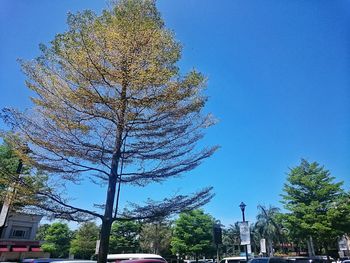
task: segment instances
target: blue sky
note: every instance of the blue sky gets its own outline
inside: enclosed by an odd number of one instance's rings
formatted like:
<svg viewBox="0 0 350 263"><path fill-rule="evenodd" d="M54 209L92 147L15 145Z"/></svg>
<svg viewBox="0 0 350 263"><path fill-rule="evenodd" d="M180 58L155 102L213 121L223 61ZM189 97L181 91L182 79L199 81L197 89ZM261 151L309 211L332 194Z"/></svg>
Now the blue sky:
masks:
<svg viewBox="0 0 350 263"><path fill-rule="evenodd" d="M172 179L160 185L151 185L145 189L123 188L121 202L143 200L148 197L157 199L176 192L187 193L208 185L214 186L216 197L203 208L226 225L242 219L238 204L243 201L247 204L246 213L247 220L254 221L257 204L280 206L279 200L289 167L297 166L301 158L321 163L339 180L345 181L344 188L349 189L350 183L350 2L337 0L282 1L278 0L179 0L175 1L159 0L158 6L168 28L172 29L183 46L183 55L179 65L184 73L194 68L208 76L207 94L209 98L205 111L213 113L219 120L218 124L209 130L201 144L206 145L220 144L221 148L212 158L205 161L200 167L178 179ZM39 55L38 43L48 43L57 34L66 30L66 15L68 11L74 12L85 9L93 9L98 13L109 4L103 0L31 0L1 0L0 5L0 108L9 106L24 109L30 106L29 93L24 84L24 77L17 62L16 58L31 59ZM72 186L68 191L77 198L74 202L80 205L103 202L105 193L103 189L83 183L82 187ZM5 126L0 122L0 129Z"/></svg>

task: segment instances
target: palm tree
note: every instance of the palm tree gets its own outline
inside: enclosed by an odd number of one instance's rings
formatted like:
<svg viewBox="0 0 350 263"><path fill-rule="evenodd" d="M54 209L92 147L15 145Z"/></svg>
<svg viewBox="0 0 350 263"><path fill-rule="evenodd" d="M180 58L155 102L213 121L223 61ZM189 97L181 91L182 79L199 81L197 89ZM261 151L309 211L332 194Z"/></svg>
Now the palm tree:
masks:
<svg viewBox="0 0 350 263"><path fill-rule="evenodd" d="M237 245L240 249L240 237L239 222L236 222L233 226L231 223L227 229L223 229L223 238L222 238L224 250L225 250L225 256L236 255L237 253L235 247L237 247Z"/></svg>
<svg viewBox="0 0 350 263"><path fill-rule="evenodd" d="M259 236L266 239L268 246L267 251L270 256L273 256L273 244L281 243L282 237L281 228L276 221L276 216L280 213L280 209L276 207L271 206L271 205L267 208L261 205L258 205L259 212L256 218L257 222L255 224L254 229L255 235Z"/></svg>

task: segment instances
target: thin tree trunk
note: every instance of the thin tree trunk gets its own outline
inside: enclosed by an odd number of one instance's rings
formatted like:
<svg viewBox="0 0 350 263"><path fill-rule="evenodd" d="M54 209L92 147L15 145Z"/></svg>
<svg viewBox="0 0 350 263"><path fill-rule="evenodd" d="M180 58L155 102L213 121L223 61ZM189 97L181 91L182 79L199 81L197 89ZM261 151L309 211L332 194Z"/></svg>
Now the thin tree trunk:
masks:
<svg viewBox="0 0 350 263"><path fill-rule="evenodd" d="M308 251L309 257L311 257L315 256L313 241L311 236L309 236L309 239L307 241Z"/></svg>
<svg viewBox="0 0 350 263"><path fill-rule="evenodd" d="M111 171L109 177L109 181L106 200L105 212L102 224L100 238L100 246L99 250L98 263L106 263L109 246L109 241L112 223L113 223L113 213L114 203L116 192L116 187L118 176L119 160L120 162L124 125L125 120L124 116L126 109L126 107L127 71L125 66L124 71L125 77L123 83L121 95L121 99L123 103L122 108L120 112L119 121L116 132L115 148L115 152L112 158ZM119 201L119 192L118 197L117 204ZM114 208L117 212L118 207Z"/></svg>
<svg viewBox="0 0 350 263"><path fill-rule="evenodd" d="M112 173L109 180L109 181L105 211L104 217L102 221L102 225L100 235L100 245L99 250L98 263L106 263L107 261L107 257L109 245L109 237L113 220L113 216L112 218L113 212L114 201L116 190L116 183L117 175ZM113 170L113 165L114 163L114 168L117 172L117 167L118 165L115 159L112 163L112 168Z"/></svg>

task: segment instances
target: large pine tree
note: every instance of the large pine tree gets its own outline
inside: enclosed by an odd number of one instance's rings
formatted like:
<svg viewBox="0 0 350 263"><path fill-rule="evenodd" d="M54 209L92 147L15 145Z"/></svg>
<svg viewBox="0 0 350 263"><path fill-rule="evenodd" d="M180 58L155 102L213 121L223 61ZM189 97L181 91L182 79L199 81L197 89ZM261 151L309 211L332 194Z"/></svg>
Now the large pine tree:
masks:
<svg viewBox="0 0 350 263"><path fill-rule="evenodd" d="M105 11L99 17L89 10L68 17L69 31L57 35L49 47L41 46L42 55L33 61L21 63L23 70L28 77L27 86L34 92L33 101L35 105L33 110L24 114L14 110L3 110L3 117L28 142L31 149L30 158L33 165L51 175L60 175L63 180L77 182L86 175L95 182L106 184L106 201L103 205L104 212L73 206L55 192L41 192L52 201L49 206L41 207L52 212L55 216L72 220L86 219L86 215L100 218L102 222L99 262L105 262L107 253L112 222L119 219L138 219L162 216L188 208L192 209L207 202L212 197L211 188L204 189L190 196L180 195L157 202L150 201L144 206L135 205L127 216L118 212L118 201L121 184L144 186L153 182L161 182L170 177L178 176L197 167L202 160L212 155L217 147L207 147L200 150L195 146L203 136L203 129L213 124L211 117L201 114L207 98L202 93L205 83L205 77L194 70L182 76L176 64L180 58L181 50L180 44L174 40L172 32L166 29L154 2L150 0L120 0L112 10Z"/></svg>
<svg viewBox="0 0 350 263"><path fill-rule="evenodd" d="M284 186L283 202L285 207L289 211L284 217L285 223L290 233L295 240L306 241L309 243L309 252L313 252L310 240L314 241L318 248L322 247L327 250L329 245L333 243L339 235L345 234L343 229L336 224L336 218L340 219L348 225L350 225L349 216L345 212L346 210L340 211L338 206L342 205L343 201L347 202L347 211L349 212L349 200L345 198L347 195L342 188L342 182L334 182L335 178L331 175L329 171L315 162L310 163L305 160L301 160L301 164L291 169L288 175L287 180ZM339 212L343 216L338 216Z"/></svg>

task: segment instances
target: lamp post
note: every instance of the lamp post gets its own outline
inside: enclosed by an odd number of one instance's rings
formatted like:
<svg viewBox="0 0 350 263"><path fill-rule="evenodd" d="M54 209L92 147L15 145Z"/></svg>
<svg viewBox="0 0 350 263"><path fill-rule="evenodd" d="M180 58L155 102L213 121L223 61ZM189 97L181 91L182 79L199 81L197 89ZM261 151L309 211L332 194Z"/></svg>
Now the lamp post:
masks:
<svg viewBox="0 0 350 263"><path fill-rule="evenodd" d="M242 215L243 223L247 222L245 220L245 211L246 203L245 205L242 201L239 206L242 212ZM247 245L247 244L243 246L245 246L246 262L248 262L248 254Z"/></svg>

